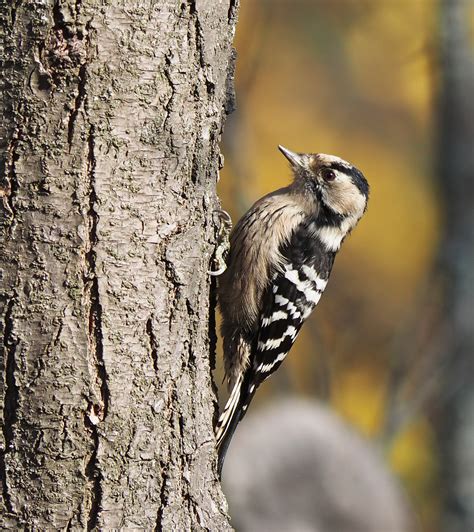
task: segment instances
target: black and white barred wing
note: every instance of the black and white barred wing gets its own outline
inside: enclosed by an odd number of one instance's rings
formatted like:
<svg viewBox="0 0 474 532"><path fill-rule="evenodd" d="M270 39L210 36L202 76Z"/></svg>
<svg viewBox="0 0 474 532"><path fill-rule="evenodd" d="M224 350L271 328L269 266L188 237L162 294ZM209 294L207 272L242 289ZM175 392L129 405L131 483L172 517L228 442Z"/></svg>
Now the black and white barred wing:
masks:
<svg viewBox="0 0 474 532"><path fill-rule="evenodd" d="M309 263L296 265L292 263L286 263L281 271L274 275L265 297L253 364L256 380L253 384L257 386L278 368L291 348L303 323L308 317L318 302L327 284L327 279L320 276L313 265Z"/></svg>
<svg viewBox="0 0 474 532"><path fill-rule="evenodd" d="M280 366L293 344L302 325L317 304L327 284L327 278L320 277L312 264L304 264L296 266L292 263L287 263L280 272L274 275L265 296L257 339L252 349L252 366L247 369L245 373L240 375L233 389L216 427L217 446L219 451L218 470L221 474L224 457L233 434L237 425L244 415L258 386Z"/></svg>

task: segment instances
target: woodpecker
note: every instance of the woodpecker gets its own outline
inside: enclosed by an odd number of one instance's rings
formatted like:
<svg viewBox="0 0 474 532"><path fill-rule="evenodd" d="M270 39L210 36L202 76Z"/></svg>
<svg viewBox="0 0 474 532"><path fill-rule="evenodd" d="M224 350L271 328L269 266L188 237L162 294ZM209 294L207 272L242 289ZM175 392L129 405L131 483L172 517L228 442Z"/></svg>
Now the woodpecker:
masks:
<svg viewBox="0 0 474 532"><path fill-rule="evenodd" d="M336 156L319 153L296 153L279 145L280 150L288 160L293 174L293 181L289 186L276 190L257 201L240 220L230 234L230 250L227 260L227 267L218 280L218 300L222 318L222 327L225 373L230 395L216 426L216 443L218 451L218 471L221 475L225 454L237 425L243 417L259 385L279 367L291 348L303 323L317 304L327 284L335 257L344 239L356 225L366 210L369 193L369 186L363 174L353 165Z"/></svg>

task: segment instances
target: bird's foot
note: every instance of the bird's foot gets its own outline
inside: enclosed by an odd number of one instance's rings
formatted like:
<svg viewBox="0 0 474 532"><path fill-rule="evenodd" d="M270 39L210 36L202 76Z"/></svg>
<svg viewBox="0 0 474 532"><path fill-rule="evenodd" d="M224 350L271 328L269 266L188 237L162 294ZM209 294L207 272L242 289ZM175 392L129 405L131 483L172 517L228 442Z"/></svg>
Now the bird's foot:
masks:
<svg viewBox="0 0 474 532"><path fill-rule="evenodd" d="M226 261L230 248L229 234L232 228L232 220L228 212L222 209L214 211L219 220L219 226L217 232L217 238L216 247L213 259L213 263L217 268L208 271L209 275L214 276L218 276L225 272L227 265Z"/></svg>

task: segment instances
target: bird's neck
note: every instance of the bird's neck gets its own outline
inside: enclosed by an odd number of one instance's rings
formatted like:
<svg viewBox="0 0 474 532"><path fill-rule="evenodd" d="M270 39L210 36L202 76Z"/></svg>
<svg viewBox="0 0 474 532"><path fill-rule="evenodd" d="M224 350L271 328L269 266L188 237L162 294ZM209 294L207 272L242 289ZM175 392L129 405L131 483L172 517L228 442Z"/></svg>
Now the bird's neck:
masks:
<svg viewBox="0 0 474 532"><path fill-rule="evenodd" d="M320 241L322 246L326 251L335 253L339 250L344 239L355 225L357 221L351 216L344 216L335 212L324 204L321 204L315 220L314 229L315 237Z"/></svg>

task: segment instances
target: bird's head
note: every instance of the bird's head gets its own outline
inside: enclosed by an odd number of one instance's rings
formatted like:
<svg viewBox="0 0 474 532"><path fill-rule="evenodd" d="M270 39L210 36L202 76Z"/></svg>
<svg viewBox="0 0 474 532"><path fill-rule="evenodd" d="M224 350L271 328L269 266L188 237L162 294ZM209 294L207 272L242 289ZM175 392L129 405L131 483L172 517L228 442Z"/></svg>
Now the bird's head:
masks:
<svg viewBox="0 0 474 532"><path fill-rule="evenodd" d="M280 145L279 149L289 161L294 175L296 185L307 193L316 195L319 202L341 219L352 219L354 226L366 210L369 192L369 186L363 174L354 166L348 162L338 157L321 153L313 154L295 153Z"/></svg>

